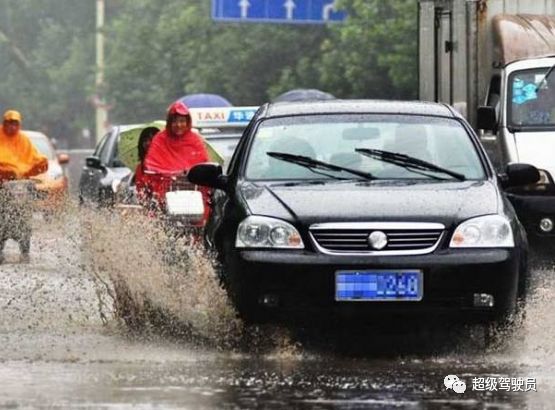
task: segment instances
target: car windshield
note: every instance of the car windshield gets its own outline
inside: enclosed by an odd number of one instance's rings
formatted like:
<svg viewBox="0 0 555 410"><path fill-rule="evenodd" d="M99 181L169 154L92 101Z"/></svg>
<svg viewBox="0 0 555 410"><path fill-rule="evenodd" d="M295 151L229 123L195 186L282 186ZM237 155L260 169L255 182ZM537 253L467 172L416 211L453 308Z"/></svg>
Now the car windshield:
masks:
<svg viewBox="0 0 555 410"><path fill-rule="evenodd" d="M551 128L555 127L555 78L553 75L545 76L550 67L518 71L511 74L509 78L509 95L511 98L509 105L509 124L515 127L520 127Z"/></svg>
<svg viewBox="0 0 555 410"><path fill-rule="evenodd" d="M55 159L55 153L51 146L47 140L43 138L35 138L31 137L31 140L33 144L37 149L40 153L47 157L50 161Z"/></svg>
<svg viewBox="0 0 555 410"><path fill-rule="evenodd" d="M464 127L455 119L413 115L333 114L286 117L265 120L258 127L251 147L245 174L248 179L259 180L358 179L362 178L342 169L321 171L321 167L315 169L306 158L371 175L375 179L477 180L485 178L485 171L474 144ZM402 154L404 160L392 161L388 153ZM289 156L283 154L302 156L303 161L291 161Z"/></svg>

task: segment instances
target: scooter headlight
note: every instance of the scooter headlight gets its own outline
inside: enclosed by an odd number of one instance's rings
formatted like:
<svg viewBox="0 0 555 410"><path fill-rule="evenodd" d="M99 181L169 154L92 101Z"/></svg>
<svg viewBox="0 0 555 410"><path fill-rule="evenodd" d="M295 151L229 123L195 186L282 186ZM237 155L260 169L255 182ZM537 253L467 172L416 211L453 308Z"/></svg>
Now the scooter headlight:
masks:
<svg viewBox="0 0 555 410"><path fill-rule="evenodd" d="M64 176L63 169L59 166L54 165L50 164L47 171L47 175L51 178L54 179L58 179L63 177Z"/></svg>

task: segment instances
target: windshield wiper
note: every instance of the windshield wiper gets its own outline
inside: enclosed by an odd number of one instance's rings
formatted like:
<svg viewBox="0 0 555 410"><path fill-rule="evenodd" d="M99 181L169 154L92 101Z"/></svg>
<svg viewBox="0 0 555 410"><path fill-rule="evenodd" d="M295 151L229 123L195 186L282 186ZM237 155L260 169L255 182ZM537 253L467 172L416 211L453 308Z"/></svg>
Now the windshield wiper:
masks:
<svg viewBox="0 0 555 410"><path fill-rule="evenodd" d="M413 170L428 171L439 172L445 174L462 181L467 180L464 175L422 160L402 154L398 153L374 149L360 148L355 148L355 151L363 155L389 163ZM431 175L425 174L426 175L433 178Z"/></svg>
<svg viewBox="0 0 555 410"><path fill-rule="evenodd" d="M547 81L548 78L555 69L555 64L552 66L551 66L542 79L538 84L535 90L536 94L538 92L543 85L543 83Z"/></svg>
<svg viewBox="0 0 555 410"><path fill-rule="evenodd" d="M274 158L302 166L316 173L320 173L332 178L343 179L339 177L315 171L317 170L321 170L345 172L370 180L377 179L372 174L361 171L324 162L305 156L286 153L278 152L267 152L267 155Z"/></svg>

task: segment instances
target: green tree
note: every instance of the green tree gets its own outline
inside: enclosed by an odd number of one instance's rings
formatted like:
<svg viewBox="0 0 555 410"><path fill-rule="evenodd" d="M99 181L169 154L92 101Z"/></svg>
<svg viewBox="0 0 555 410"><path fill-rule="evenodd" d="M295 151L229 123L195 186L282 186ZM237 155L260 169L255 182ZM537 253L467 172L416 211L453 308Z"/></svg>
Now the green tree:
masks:
<svg viewBox="0 0 555 410"><path fill-rule="evenodd" d="M12 107L21 111L24 116L24 128L44 130L51 136L61 140L76 138L79 128L91 126L93 107L89 102L94 71L94 44L92 40L94 32L94 2L75 2L71 0L0 0L0 7L3 11L0 17L0 57L3 80L0 84L0 109Z"/></svg>
<svg viewBox="0 0 555 410"><path fill-rule="evenodd" d="M279 25L214 23L210 18L210 2L199 0L186 2L134 0L123 2L124 10L112 23L109 38L110 46L107 73L110 100L113 104L112 116L116 121L131 122L145 118L160 117L164 115L164 108L172 101L186 94L200 92L221 94L237 105L261 104L269 99L272 85L279 81L283 70L294 67L307 55L316 55L320 44L329 32L324 26L287 26Z"/></svg>
<svg viewBox="0 0 555 410"><path fill-rule="evenodd" d="M342 0L339 5L348 12L348 19L342 24L333 25L330 36L324 39L316 54L301 59L296 67L283 69L279 82L271 88L274 94L296 86L315 87L323 89L343 98L415 98L417 87L417 16L416 2L412 0L385 1L381 0Z"/></svg>
<svg viewBox="0 0 555 410"><path fill-rule="evenodd" d="M106 2L106 64L105 87L101 92L111 106L110 119L113 123L137 122L162 117L168 104L186 93L204 92L221 94L237 105L260 104L291 88L319 88L345 98L413 98L416 94L416 3L412 0L342 0L341 5L350 13L346 23L328 25L288 25L215 23L210 18L210 2L205 0L111 0ZM56 138L75 139L82 128L94 129L95 59L95 2L67 0L0 0L0 55L2 78L0 85L0 109L11 107L21 110L25 117L25 128L43 129Z"/></svg>

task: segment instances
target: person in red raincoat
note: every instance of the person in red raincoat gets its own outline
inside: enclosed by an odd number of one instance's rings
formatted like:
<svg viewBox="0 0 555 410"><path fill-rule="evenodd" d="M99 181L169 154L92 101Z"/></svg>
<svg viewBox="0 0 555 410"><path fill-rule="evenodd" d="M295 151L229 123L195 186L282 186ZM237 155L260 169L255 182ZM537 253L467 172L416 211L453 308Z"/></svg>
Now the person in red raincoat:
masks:
<svg viewBox="0 0 555 410"><path fill-rule="evenodd" d="M192 131L192 119L188 108L183 102L175 102L169 107L166 120L166 128L155 135L149 148L144 163L146 171L144 175L148 192L152 192L153 198L162 208L165 204L165 193L171 189L172 180L171 176L187 173L190 168L197 164L209 161L209 157L202 137L196 133ZM203 187L199 190L203 193L204 209L203 226L209 214L209 189Z"/></svg>

